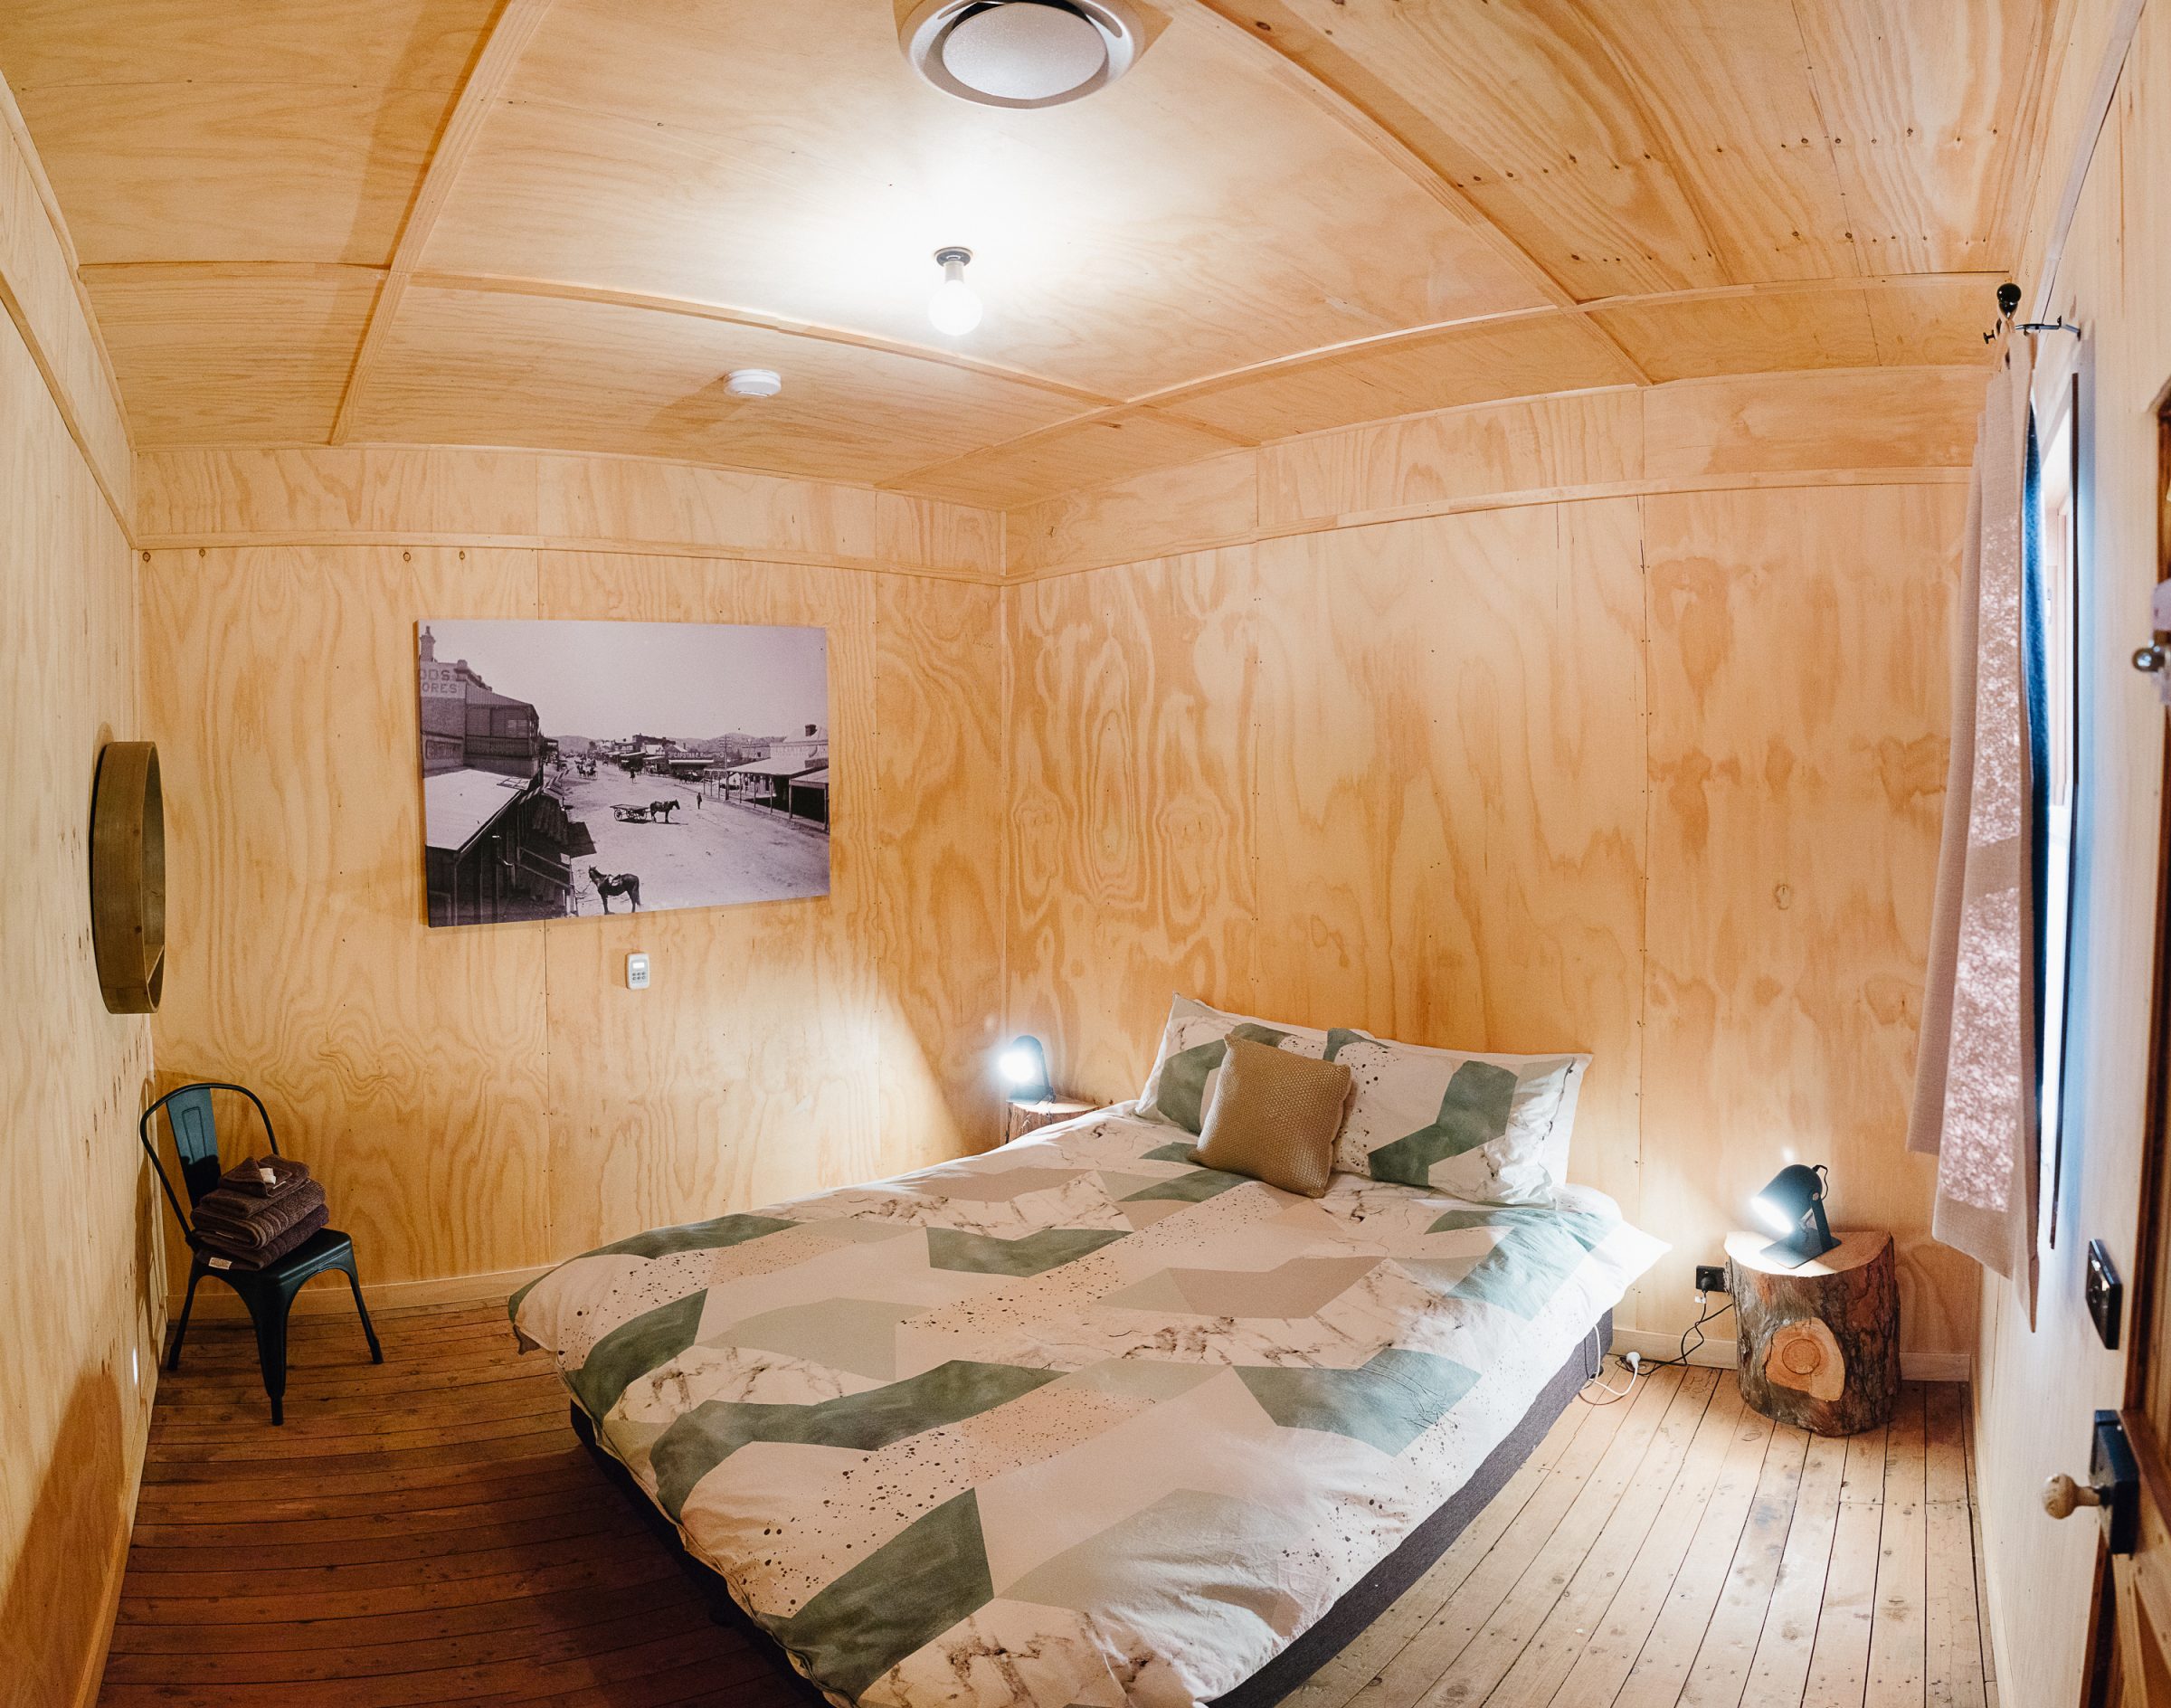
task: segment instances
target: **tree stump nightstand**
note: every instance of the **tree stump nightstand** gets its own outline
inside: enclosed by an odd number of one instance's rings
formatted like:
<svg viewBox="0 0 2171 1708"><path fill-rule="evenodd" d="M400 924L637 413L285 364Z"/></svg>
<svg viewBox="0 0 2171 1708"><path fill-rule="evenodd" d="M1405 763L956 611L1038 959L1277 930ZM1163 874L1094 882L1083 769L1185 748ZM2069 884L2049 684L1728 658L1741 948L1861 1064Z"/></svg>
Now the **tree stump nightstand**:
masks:
<svg viewBox="0 0 2171 1708"><path fill-rule="evenodd" d="M1008 1143L1032 1131L1086 1114L1099 1105L1088 1102L1053 1097L1041 1100L1008 1100L1006 1106L1006 1124L1002 1142Z"/></svg>
<svg viewBox="0 0 2171 1708"><path fill-rule="evenodd" d="M1792 1269L1760 1255L1769 1241L1761 1235L1738 1232L1728 1237L1729 1282L1738 1324L1738 1375L1744 1401L1765 1416L1824 1436L1847 1436L1884 1425L1893 1412L1899 1388L1899 1314L1894 1248L1887 1232L1838 1232L1836 1248Z"/></svg>

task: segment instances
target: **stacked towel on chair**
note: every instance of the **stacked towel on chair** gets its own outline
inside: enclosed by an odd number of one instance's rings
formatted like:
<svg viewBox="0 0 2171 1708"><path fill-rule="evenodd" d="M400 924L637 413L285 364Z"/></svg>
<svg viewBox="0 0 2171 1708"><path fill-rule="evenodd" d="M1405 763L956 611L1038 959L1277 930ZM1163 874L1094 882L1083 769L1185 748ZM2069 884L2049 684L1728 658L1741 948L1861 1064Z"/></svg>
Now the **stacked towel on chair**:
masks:
<svg viewBox="0 0 2171 1708"><path fill-rule="evenodd" d="M194 1206L194 1243L241 1267L260 1268L291 1251L328 1223L328 1209L322 1185L308 1177L306 1164L285 1163L289 1172L284 1181L266 1189L255 1172L259 1165L252 1161L223 1178L221 1186L205 1194ZM233 1174L246 1174L246 1183L233 1183ZM285 1159L268 1159L276 1172Z"/></svg>
<svg viewBox="0 0 2171 1708"><path fill-rule="evenodd" d="M310 1179L310 1168L305 1162L277 1155L248 1159L222 1174L219 1188L259 1199L276 1199ZM263 1179L268 1171L272 1179Z"/></svg>

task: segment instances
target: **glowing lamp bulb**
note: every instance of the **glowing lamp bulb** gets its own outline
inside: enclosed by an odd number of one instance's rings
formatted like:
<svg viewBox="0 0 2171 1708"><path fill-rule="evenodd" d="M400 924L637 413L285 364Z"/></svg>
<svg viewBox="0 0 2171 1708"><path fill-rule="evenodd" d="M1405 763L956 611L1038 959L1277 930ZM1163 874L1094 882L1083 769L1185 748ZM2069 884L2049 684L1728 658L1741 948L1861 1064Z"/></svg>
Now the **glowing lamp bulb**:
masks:
<svg viewBox="0 0 2171 1708"><path fill-rule="evenodd" d="M1048 1075L1045 1049L1038 1039L1029 1034L1018 1037L996 1057L996 1072L1008 1086L1011 1097L1025 1101L1045 1100L1052 1096Z"/></svg>
<svg viewBox="0 0 2171 1708"><path fill-rule="evenodd" d="M929 300L928 312L932 323L940 332L955 337L969 333L981 322L982 308L979 296L964 280L963 270L972 258L970 250L952 246L937 251L935 259L942 265L943 276Z"/></svg>

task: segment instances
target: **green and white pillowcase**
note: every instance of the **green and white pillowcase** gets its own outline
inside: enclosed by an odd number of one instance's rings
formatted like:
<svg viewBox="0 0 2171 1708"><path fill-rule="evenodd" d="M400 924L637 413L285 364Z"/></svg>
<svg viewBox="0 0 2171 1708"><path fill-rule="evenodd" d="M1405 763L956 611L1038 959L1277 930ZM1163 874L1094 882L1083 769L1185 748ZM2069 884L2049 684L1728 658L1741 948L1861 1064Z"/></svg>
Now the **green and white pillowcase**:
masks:
<svg viewBox="0 0 2171 1708"><path fill-rule="evenodd" d="M1179 1126L1194 1134L1200 1133L1205 1108L1209 1107L1231 1036L1267 1044L1315 1059L1325 1058L1329 1034L1308 1029L1281 1025L1219 1011L1179 994L1172 1001L1153 1068L1134 1111L1140 1117Z"/></svg>
<svg viewBox="0 0 2171 1708"><path fill-rule="evenodd" d="M1473 1201L1505 1205L1550 1205L1556 1186L1565 1181L1570 1132L1580 1086L1591 1058L1587 1055L1530 1056L1477 1055L1396 1043L1339 1029L1329 1035L1327 1058L1351 1068L1354 1081L1351 1107L1336 1145L1334 1168L1370 1178L1436 1189Z"/></svg>

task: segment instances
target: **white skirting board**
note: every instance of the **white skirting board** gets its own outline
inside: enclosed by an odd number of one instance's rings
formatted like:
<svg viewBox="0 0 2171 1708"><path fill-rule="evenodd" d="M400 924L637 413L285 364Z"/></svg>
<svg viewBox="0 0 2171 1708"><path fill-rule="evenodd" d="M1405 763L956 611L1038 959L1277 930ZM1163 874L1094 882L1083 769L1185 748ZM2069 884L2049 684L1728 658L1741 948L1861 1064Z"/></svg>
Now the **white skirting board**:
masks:
<svg viewBox="0 0 2171 1708"><path fill-rule="evenodd" d="M401 1307L507 1300L515 1290L554 1267L545 1266L449 1277L374 1284L364 1281L363 1296L372 1310ZM294 1299L291 1313L297 1316L353 1312L352 1294L344 1271L333 1270L312 1279ZM246 1318L246 1309L233 1290L208 1276L198 1287L193 1320ZM167 1296L168 1324L178 1321L184 1298L177 1293Z"/></svg>
<svg viewBox="0 0 2171 1708"><path fill-rule="evenodd" d="M1966 1352L1902 1352L1901 1357L1901 1376L1907 1381L1963 1382L1971 1379L1972 1355ZM1648 1360L1673 1360L1680 1355L1681 1335L1647 1331L1616 1329L1611 1350L1616 1353L1637 1352ZM1731 1339L1710 1338L1690 1356L1692 1365L1731 1369L1737 1364L1737 1343Z"/></svg>

